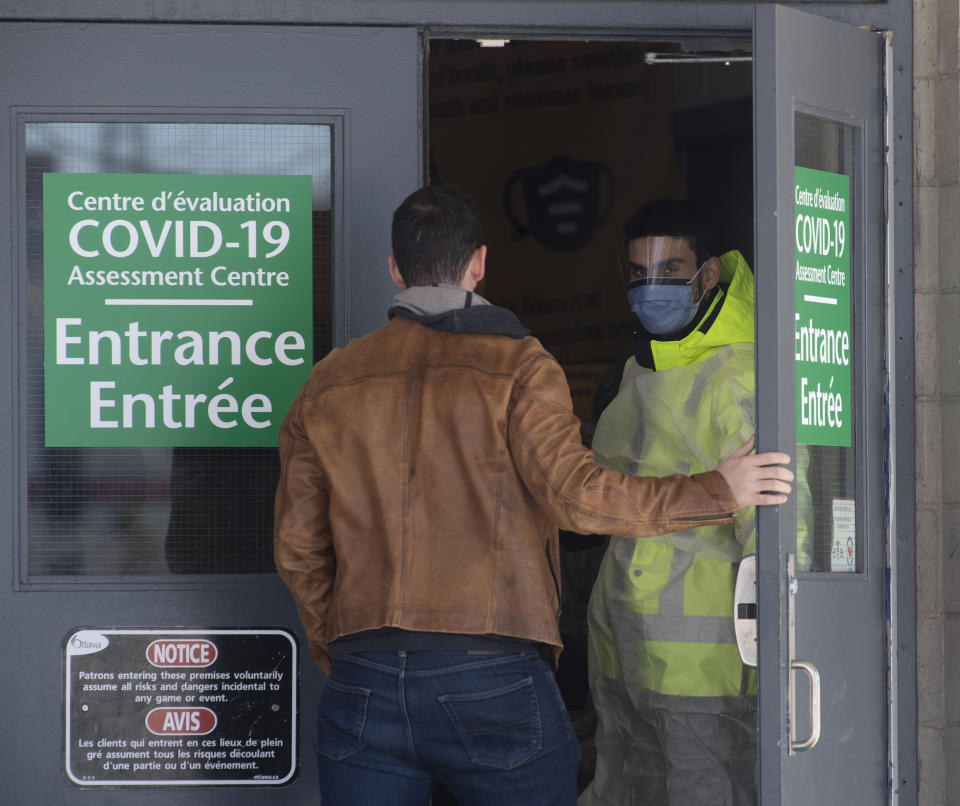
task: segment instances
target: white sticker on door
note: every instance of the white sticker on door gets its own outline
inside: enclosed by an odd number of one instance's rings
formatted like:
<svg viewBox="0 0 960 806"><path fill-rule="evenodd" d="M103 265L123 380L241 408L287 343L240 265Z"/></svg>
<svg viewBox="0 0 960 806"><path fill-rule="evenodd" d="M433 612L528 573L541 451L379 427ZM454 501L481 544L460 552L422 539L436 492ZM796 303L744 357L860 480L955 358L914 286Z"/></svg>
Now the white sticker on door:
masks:
<svg viewBox="0 0 960 806"><path fill-rule="evenodd" d="M832 503L833 529L831 552L831 572L840 573L856 573L856 532L855 523L856 501L851 499L834 499Z"/></svg>

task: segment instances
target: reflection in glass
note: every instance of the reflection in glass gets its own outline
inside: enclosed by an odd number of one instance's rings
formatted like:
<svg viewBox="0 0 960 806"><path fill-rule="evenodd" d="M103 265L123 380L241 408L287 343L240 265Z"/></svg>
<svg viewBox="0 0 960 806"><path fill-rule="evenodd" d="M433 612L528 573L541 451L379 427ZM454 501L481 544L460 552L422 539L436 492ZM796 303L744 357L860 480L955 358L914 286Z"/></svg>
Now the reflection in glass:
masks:
<svg viewBox="0 0 960 806"><path fill-rule="evenodd" d="M275 448L48 448L44 446L42 191L44 173L161 173L261 175L309 175L313 177L314 361L330 349L332 338L331 228L332 160L331 126L307 124L103 123L27 123L26 199L28 323L24 387L26 391L26 451L28 459L27 574L31 578L53 575L107 576L133 574L272 572L272 502L278 470Z"/></svg>

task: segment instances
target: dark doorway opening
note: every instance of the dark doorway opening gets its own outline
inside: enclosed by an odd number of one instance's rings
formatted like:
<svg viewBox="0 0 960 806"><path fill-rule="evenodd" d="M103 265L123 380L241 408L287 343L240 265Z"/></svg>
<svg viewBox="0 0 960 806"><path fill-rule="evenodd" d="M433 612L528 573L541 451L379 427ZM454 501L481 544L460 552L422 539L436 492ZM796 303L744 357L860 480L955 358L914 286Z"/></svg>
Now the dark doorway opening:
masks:
<svg viewBox="0 0 960 806"><path fill-rule="evenodd" d="M624 221L645 202L656 197L685 198L697 203L711 222L716 255L735 248L753 265L753 162L752 77L748 41L487 41L436 39L429 42L429 181L456 184L478 199L489 248L487 277L480 291L494 303L511 309L556 357L566 373L585 442L589 445L598 414L617 390L603 381L605 372L631 354L636 319L628 307L616 257ZM564 590L561 629L566 644L557 678L582 745L581 788L592 779L594 717L587 686L586 607L605 547L606 537L562 534ZM434 802L448 802L440 792Z"/></svg>

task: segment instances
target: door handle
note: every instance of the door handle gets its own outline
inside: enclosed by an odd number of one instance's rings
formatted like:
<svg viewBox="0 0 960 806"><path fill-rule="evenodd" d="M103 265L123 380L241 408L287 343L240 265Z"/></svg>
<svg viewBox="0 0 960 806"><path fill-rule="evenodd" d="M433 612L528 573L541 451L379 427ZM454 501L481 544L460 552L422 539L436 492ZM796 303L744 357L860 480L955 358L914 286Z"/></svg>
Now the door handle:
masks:
<svg viewBox="0 0 960 806"><path fill-rule="evenodd" d="M790 661L790 669L788 677L788 755L809 750L818 743L821 733L821 679L817 667L809 661L795 659L796 643L796 599L799 587L795 565L795 555L791 553L786 556L786 583L788 622L788 649ZM796 734L797 720L795 672L802 671L807 675L810 685L809 713L810 725L810 735L803 741L797 741Z"/></svg>
<svg viewBox="0 0 960 806"><path fill-rule="evenodd" d="M795 701L794 680L795 671L803 671L807 676L810 683L810 706L809 710L810 724L810 733L807 739L800 741L796 741L796 719L791 719L789 751L791 755L795 753L811 749L818 743L821 733L821 680L819 672L814 664L806 660L792 659L790 666L791 703Z"/></svg>

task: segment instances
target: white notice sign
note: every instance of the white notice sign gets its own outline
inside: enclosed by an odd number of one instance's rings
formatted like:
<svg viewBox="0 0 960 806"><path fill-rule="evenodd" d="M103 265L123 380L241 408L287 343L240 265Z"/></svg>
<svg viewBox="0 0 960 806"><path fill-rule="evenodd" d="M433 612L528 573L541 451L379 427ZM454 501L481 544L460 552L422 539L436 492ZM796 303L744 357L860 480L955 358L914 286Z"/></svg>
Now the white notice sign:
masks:
<svg viewBox="0 0 960 806"><path fill-rule="evenodd" d="M831 572L844 573L856 573L856 538L855 521L856 501L851 499L834 499L832 508L833 520L833 531L831 551Z"/></svg>

